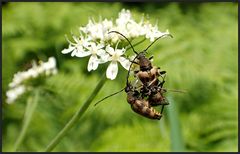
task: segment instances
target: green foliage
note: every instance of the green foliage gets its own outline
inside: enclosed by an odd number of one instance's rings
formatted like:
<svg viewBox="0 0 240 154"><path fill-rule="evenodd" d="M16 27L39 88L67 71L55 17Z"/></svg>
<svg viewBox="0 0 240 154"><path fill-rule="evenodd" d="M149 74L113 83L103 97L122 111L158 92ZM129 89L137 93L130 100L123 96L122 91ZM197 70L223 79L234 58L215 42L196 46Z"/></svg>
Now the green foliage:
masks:
<svg viewBox="0 0 240 154"><path fill-rule="evenodd" d="M92 92L102 74L105 72L107 66L102 66L95 72L87 72L88 57L80 59L61 54L61 50L67 46L67 42L64 37L65 34L69 35L71 30L76 33L78 26L83 26L88 22L88 18L93 17L97 21L100 14L102 18L115 19L122 8L129 8L136 19L140 19L142 14L148 15L150 20L154 24L157 20L160 31L168 29L174 37L173 39L167 38L160 40L149 49L149 55L154 55L153 64L158 66L167 71L166 89L187 89L186 94L168 92L168 96L173 98L177 112L186 151L237 151L238 89L237 71L238 67L237 54L237 3L197 3L191 4L187 3L160 3L156 4L146 3L137 4L133 3L89 3L85 2L77 3L33 3L7 3L2 8L2 57L3 109L3 151L11 151L21 128L27 98L26 94L14 104L9 105L5 103L5 93L14 73L22 69L23 64L36 57L45 61L50 55L57 58L59 71L58 75L48 78L44 86L46 93L42 93L25 138L19 150L24 151L42 151L61 129ZM169 112L164 112L164 117L159 121L153 121L135 114L127 103L125 94L121 93L103 102L96 107L92 104L84 116L53 151L171 151L171 144L174 139L170 138L171 126L169 122ZM94 102L124 87L126 72L121 67L119 75L115 81L108 81L96 97ZM146 42L136 47L137 51L145 48L150 42Z"/></svg>

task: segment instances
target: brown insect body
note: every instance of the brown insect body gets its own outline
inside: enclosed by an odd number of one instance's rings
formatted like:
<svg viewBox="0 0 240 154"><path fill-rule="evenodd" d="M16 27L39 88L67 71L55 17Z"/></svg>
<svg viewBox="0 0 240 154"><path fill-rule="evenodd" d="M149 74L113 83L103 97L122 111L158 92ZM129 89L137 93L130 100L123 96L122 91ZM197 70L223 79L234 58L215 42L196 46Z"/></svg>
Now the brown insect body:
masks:
<svg viewBox="0 0 240 154"><path fill-rule="evenodd" d="M134 104L131 105L132 110L137 113L141 115L150 119L156 119L160 120L162 116L159 112L157 112L154 108L149 106L149 102L145 100L141 99L143 100L136 100Z"/></svg>
<svg viewBox="0 0 240 154"><path fill-rule="evenodd" d="M160 120L162 116L159 112L157 112L154 108L149 105L149 101L145 100L144 99L140 97L140 93L137 91L131 89L133 88L126 87L125 91L127 92L127 100L131 107L134 112L139 114L150 119L156 119Z"/></svg>
<svg viewBox="0 0 240 154"><path fill-rule="evenodd" d="M152 64L150 60L149 59L145 57L145 51L143 51L139 53L136 58L138 61L139 66L140 64L140 71L148 71L152 69Z"/></svg>
<svg viewBox="0 0 240 154"><path fill-rule="evenodd" d="M160 72L160 68L155 66L153 66L150 70L144 71L136 71L134 72L135 74L142 83L143 85L148 86L148 87L154 85L152 86L157 86L159 83L159 79L157 78L161 75Z"/></svg>
<svg viewBox="0 0 240 154"><path fill-rule="evenodd" d="M156 92L158 93L151 93L148 100L149 100L150 103L151 101L151 106L164 105L168 105L169 103L165 97L163 95L164 92L161 90L159 91Z"/></svg>

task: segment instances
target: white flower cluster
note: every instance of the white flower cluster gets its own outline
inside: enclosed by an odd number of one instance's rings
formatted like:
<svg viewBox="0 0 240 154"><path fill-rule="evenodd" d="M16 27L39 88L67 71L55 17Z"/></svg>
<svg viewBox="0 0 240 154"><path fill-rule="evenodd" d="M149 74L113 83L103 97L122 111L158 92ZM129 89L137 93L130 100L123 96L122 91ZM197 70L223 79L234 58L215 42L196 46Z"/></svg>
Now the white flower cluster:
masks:
<svg viewBox="0 0 240 154"><path fill-rule="evenodd" d="M28 88L24 83L29 80L32 79L38 78L40 76L46 76L53 75L57 73L56 63L56 59L54 57L50 57L47 62L43 62L39 64L41 65L37 65L35 61L33 61L32 66L31 68L26 71L18 72L15 74L11 83L9 83L9 88L10 88L6 93L7 98L6 102L10 104L14 102L17 98L25 92Z"/></svg>
<svg viewBox="0 0 240 154"><path fill-rule="evenodd" d="M169 34L168 30L165 32L159 32L157 25L153 26L147 21L142 20L138 23L133 19L131 14L129 10L122 9L118 16L118 17L115 21L115 23L111 20L104 19L103 21L96 22L93 20L89 20L88 24L84 27L79 28L80 35L79 37L72 35L74 42L72 42L67 39L69 43L69 48L62 50L62 53L65 54L71 53L71 56L82 57L90 56L88 64L88 71L95 70L97 69L99 64L102 64L111 61L107 69L106 74L107 78L112 80L116 78L118 71L118 66L117 61L127 70L129 69L131 62L126 58L124 54L126 50L125 48L118 49L119 40L120 41L125 39L122 36L115 33L108 33L111 31L117 31L121 33L129 39L133 39L137 37L142 36L148 39L152 42L157 38L164 35Z"/></svg>

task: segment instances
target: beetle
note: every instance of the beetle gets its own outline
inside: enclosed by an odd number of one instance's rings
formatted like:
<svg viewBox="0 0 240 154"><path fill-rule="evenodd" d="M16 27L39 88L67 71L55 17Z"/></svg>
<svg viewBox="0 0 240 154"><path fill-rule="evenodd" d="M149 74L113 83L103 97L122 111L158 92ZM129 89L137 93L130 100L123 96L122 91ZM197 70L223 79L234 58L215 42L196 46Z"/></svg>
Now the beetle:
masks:
<svg viewBox="0 0 240 154"><path fill-rule="evenodd" d="M127 88L126 86L125 91L127 94L127 102L130 104L133 111L141 115L150 119L156 119L160 120L162 116L162 114L155 110L150 104L148 100L146 100L140 96L140 93L136 90L134 88L131 84L128 83Z"/></svg>
<svg viewBox="0 0 240 154"><path fill-rule="evenodd" d="M130 41L122 34L116 31L111 31L108 33L117 33L124 37L127 40L136 56L134 58L131 62L128 72L127 77L126 84L125 88L121 89L121 90L110 95L105 97L96 103L95 106L102 101L114 95L123 91L127 92L127 102L130 104L133 111L141 115L150 119L156 119L160 120L161 119L164 106L168 104L168 103L165 98L162 94L163 91L161 89L165 81L163 75L167 72L165 71L160 71L160 67L152 66L151 59L152 57L148 58L147 59L145 55L150 46L159 39L164 36L162 36L158 38L153 42L144 50L140 52L139 53L135 51ZM129 81L129 76L131 67L133 63L138 64L139 66L139 70L134 72L134 76L138 78L142 83L140 91L136 90L138 88L133 86L132 86ZM161 113L155 110L152 106L156 106L158 105L162 105ZM158 78L160 76L164 79L161 83ZM168 34L165 35L170 35L172 38L172 35Z"/></svg>

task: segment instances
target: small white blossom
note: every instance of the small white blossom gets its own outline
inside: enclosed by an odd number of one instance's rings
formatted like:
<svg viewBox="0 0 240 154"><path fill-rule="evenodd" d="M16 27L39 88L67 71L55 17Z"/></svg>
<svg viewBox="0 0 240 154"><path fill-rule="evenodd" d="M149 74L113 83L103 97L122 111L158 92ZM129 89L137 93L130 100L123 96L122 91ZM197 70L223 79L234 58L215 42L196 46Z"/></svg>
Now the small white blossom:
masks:
<svg viewBox="0 0 240 154"><path fill-rule="evenodd" d="M95 43L91 43L90 47L88 47L88 50L90 51L86 51L90 54L88 55L91 55L89 59L88 66L88 71L95 70L97 69L99 62L100 64L100 58L99 60L98 56L103 57L107 56L106 55L106 54L105 50L101 49L105 46L102 44L98 44L96 45ZM101 61L101 63L104 63L104 61Z"/></svg>
<svg viewBox="0 0 240 154"><path fill-rule="evenodd" d="M131 14L129 10L122 9L120 13L119 14L118 19L117 17L116 22L117 26L123 26L123 28L126 24L132 20L132 18Z"/></svg>
<svg viewBox="0 0 240 154"><path fill-rule="evenodd" d="M110 20L104 19L104 21L102 23L103 31L106 32L113 27L113 22Z"/></svg>
<svg viewBox="0 0 240 154"><path fill-rule="evenodd" d="M111 38L108 33L112 28L113 26L113 22L110 20L105 19L101 24L102 24L102 34L103 32L102 40L99 40L103 43L106 41L110 40Z"/></svg>
<svg viewBox="0 0 240 154"><path fill-rule="evenodd" d="M87 39L82 36L79 37L81 38L77 38L76 36L73 36L73 38L75 42L72 42L67 39L70 44L69 43L69 48L62 50L62 53L65 54L72 52L71 53L72 58L73 56L82 57L79 55L83 55L87 53L85 53L85 48L89 46L90 42L89 43L89 38L87 38Z"/></svg>
<svg viewBox="0 0 240 154"><path fill-rule="evenodd" d="M12 103L21 95L26 91L26 89L24 85L19 85L21 86L18 86L14 88L13 88L6 92L7 98L6 102L10 104Z"/></svg>
<svg viewBox="0 0 240 154"><path fill-rule="evenodd" d="M142 28L140 24L139 26L139 24L135 22L130 22L132 23L128 23L126 27L129 33L129 37L134 38L140 36L141 34Z"/></svg>
<svg viewBox="0 0 240 154"><path fill-rule="evenodd" d="M112 30L120 32L125 36L128 38L132 38L131 33L129 33L129 28L132 28L134 24L134 26L136 26L135 22L132 18L132 16L129 10L122 9L120 13L118 14L118 18L116 20L116 26L111 29ZM112 37L112 42L116 43L119 39L125 39L122 36L114 34L112 34L111 39ZM135 27L134 28L135 30Z"/></svg>
<svg viewBox="0 0 240 154"><path fill-rule="evenodd" d="M89 38L94 41L99 40L100 40L100 42L108 41L110 38L110 36L108 34L109 30L112 29L113 25L113 22L110 20L104 19L103 21L96 23L90 19L89 20L89 21L87 25L85 26L87 27L80 27L80 31L81 31L88 35Z"/></svg>
<svg viewBox="0 0 240 154"><path fill-rule="evenodd" d="M158 29L157 25L154 26L154 27L150 24L146 24L148 25L144 25L144 28L146 33L146 37L148 40L149 38L152 43L156 38L157 38L164 35L169 34L168 30L165 32L160 32Z"/></svg>
<svg viewBox="0 0 240 154"><path fill-rule="evenodd" d="M108 46L107 45L106 50L111 56L108 59L108 61L112 61L111 62L108 67L106 73L107 78L111 79L112 80L116 78L118 71L118 66L117 62L121 62L120 63L127 71L129 68L130 64L131 64L129 60L123 57L125 50L126 49L117 49L116 47L115 51L112 47Z"/></svg>

